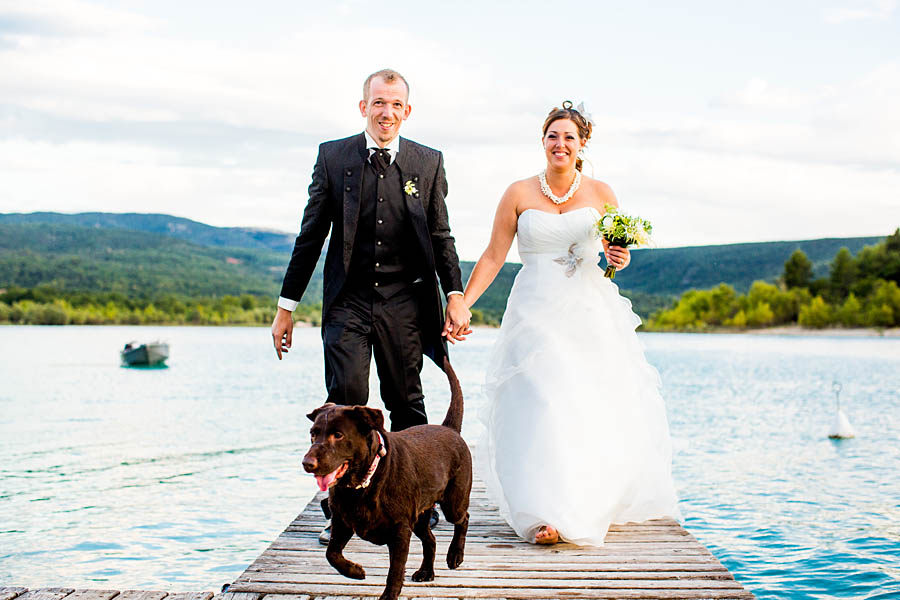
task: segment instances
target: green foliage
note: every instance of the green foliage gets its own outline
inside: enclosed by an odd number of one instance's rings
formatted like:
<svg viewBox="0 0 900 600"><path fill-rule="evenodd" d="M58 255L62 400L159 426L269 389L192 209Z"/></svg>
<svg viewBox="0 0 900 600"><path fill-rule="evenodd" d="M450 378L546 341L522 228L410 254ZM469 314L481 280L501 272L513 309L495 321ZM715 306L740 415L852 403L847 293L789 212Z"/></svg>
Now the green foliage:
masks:
<svg viewBox="0 0 900 600"><path fill-rule="evenodd" d="M840 247L845 246L852 252L859 252L864 246L878 243L880 238L868 237L784 242L773 242L633 250L632 264L626 269L616 274L616 283L623 289L667 296L678 296L691 289L709 289L725 281L740 293L746 293L754 281L761 280L773 282L784 276L785 263L795 250L801 250L812 264L812 278L828 275L830 262Z"/></svg>
<svg viewBox="0 0 900 600"><path fill-rule="evenodd" d="M837 311L836 317L837 322L846 327L858 327L864 324L864 316L862 310L862 305L855 295L851 292Z"/></svg>
<svg viewBox="0 0 900 600"><path fill-rule="evenodd" d="M791 255L784 265L784 270L782 276L782 280L787 288L801 288L808 287L812 280L813 272L812 263L807 256L801 249L797 249Z"/></svg>
<svg viewBox="0 0 900 600"><path fill-rule="evenodd" d="M292 235L233 228L218 228L165 215L90 213L75 215L35 213L28 215L0 215L0 322L93 324L122 323L269 324L273 318L275 301L294 240ZM617 274L616 282L649 329L688 330L755 327L798 322L802 308L812 305L818 295L827 306L828 311L806 309L806 319L819 320L827 313L826 325L890 327L900 325L900 228L885 239L857 238L644 250L635 250L632 266ZM473 309L473 324L499 324L513 280L521 265L507 263ZM323 263L320 259L295 319L319 324ZM475 263L462 261L463 281L467 279ZM786 289L771 284L780 278Z"/></svg>
<svg viewBox="0 0 900 600"><path fill-rule="evenodd" d="M801 307L798 320L799 324L804 327L820 329L828 326L832 324L834 319L832 307L826 303L824 299L820 296L816 296L808 305Z"/></svg>
<svg viewBox="0 0 900 600"><path fill-rule="evenodd" d="M704 330L717 325L725 325L739 310L736 304L737 294L731 286L721 283L718 287L706 291L694 290L686 292L672 309L662 311L654 314L651 318L647 328L661 330Z"/></svg>
<svg viewBox="0 0 900 600"><path fill-rule="evenodd" d="M858 269L851 253L846 247L842 247L838 252L831 264L831 269L829 278L830 290L832 298L836 300L843 300L849 294L851 286L854 284L858 276Z"/></svg>
<svg viewBox="0 0 900 600"><path fill-rule="evenodd" d="M722 285L706 291L691 290L683 294L674 307L655 313L649 324L649 329L668 330L705 330L723 327L739 329L751 327L764 327L795 322L804 327L821 328L836 326L853 327L892 327L900 325L900 290L895 277L894 264L900 264L900 229L874 246L861 248L858 258L853 257L848 248L841 247L832 260L829 277L810 281L809 262L802 251L796 250L785 264L782 279L785 290L764 281L754 281L746 295L735 295L733 288Z"/></svg>
<svg viewBox="0 0 900 600"><path fill-rule="evenodd" d="M154 298L128 298L110 293L67 292L47 286L32 289L14 288L0 294L0 323L53 325L76 324L81 325L124 324L265 325L271 324L275 314L275 305L270 297L253 295L190 298L167 295ZM316 325L321 323L321 305L300 304L294 312L294 320Z"/></svg>

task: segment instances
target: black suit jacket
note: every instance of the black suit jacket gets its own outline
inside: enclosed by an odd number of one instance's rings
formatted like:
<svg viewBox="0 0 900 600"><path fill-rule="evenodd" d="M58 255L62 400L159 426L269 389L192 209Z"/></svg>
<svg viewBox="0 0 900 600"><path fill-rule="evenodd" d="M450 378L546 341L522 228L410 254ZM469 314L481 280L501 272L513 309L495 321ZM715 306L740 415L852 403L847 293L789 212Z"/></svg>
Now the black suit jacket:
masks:
<svg viewBox="0 0 900 600"><path fill-rule="evenodd" d="M364 133L320 144L309 192L309 199L282 286L281 296L299 301L308 284L326 238L331 233L324 267L323 296L323 323L327 321L330 309L345 284L353 248L360 209L363 167L368 157ZM431 281L419 284L419 317L424 351L438 366L443 367L443 357L447 352L445 339L440 335L443 325L442 299L438 285L438 277L445 293L454 290L462 291L461 275L454 239L451 235L445 199L447 188L442 156L440 152L401 137L396 161L404 183L411 181L416 190L413 194L403 194L409 216Z"/></svg>

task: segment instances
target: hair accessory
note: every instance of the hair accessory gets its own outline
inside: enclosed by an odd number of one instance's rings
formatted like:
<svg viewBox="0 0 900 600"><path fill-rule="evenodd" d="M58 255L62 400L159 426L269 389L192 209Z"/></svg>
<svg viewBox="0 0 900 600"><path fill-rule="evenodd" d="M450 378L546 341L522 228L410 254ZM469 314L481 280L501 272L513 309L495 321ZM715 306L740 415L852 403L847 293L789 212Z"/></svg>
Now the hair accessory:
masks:
<svg viewBox="0 0 900 600"><path fill-rule="evenodd" d="M587 122L591 124L593 128L596 124L591 114L587 110L583 101L576 106L575 110L583 116Z"/></svg>

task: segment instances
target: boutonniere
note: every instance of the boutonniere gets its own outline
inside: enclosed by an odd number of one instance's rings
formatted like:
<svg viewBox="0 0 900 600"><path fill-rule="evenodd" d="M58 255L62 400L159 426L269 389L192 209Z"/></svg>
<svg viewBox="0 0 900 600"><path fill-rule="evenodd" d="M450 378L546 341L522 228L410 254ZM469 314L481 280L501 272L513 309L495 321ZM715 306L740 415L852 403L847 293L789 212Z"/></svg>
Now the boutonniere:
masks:
<svg viewBox="0 0 900 600"><path fill-rule="evenodd" d="M418 191L413 181L411 180L407 180L404 185L404 192L408 195L417 195Z"/></svg>

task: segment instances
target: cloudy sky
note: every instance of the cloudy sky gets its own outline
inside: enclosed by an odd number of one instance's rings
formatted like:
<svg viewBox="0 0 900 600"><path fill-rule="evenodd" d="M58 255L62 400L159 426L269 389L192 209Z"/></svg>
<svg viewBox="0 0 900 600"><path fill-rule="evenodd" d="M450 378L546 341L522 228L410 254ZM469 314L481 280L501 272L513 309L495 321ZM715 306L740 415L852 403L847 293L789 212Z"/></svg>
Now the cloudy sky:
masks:
<svg viewBox="0 0 900 600"><path fill-rule="evenodd" d="M385 65L403 72L411 83L412 114L402 134L444 151L450 188L448 204L461 258L476 259L486 243L496 201L510 182L538 173L543 164L539 127L549 109L563 100L585 101L596 122L586 172L611 184L625 210L652 219L660 246L888 234L900 224L900 14L897 0L792 0L744 2L483 2L261 0L254 2L147 0L0 0L0 212L62 211L161 212L222 226L250 226L297 232L318 142L360 132L365 125L357 109L363 79Z"/></svg>

